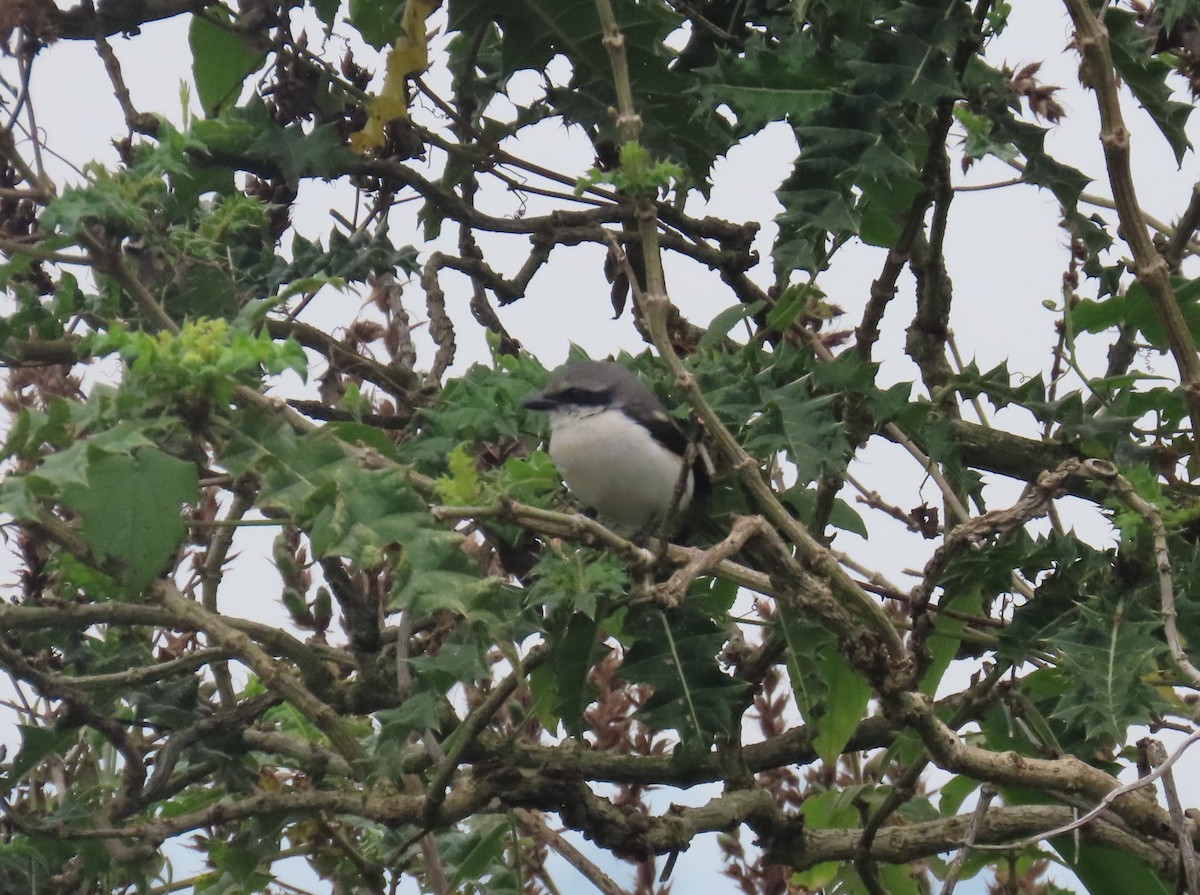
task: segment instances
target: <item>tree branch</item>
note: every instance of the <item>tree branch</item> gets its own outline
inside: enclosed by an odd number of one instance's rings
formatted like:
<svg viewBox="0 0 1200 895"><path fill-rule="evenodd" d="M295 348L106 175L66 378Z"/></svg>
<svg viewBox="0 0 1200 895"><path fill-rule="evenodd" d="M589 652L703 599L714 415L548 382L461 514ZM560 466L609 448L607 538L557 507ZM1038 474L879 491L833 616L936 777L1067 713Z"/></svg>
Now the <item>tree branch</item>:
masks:
<svg viewBox="0 0 1200 895"><path fill-rule="evenodd" d="M186 13L198 12L213 4L213 0L139 0L133 3L126 0L116 0L106 3L82 3L67 10L61 10L51 7L49 15L52 29L59 38L69 40L91 40L116 34L137 34L144 25Z"/></svg>
<svg viewBox="0 0 1200 895"><path fill-rule="evenodd" d="M1082 56L1087 80L1096 93L1101 122L1100 140L1103 147L1111 186L1121 226L1121 234L1133 254L1136 275L1145 288L1158 321L1163 327L1170 350L1179 371L1181 390L1195 429L1200 423L1200 356L1169 281L1169 264L1154 246L1136 195L1130 163L1130 135L1123 121L1118 84L1105 26L1093 13L1087 0L1064 0L1076 30L1076 45ZM1200 439L1194 439L1193 450L1200 459Z"/></svg>

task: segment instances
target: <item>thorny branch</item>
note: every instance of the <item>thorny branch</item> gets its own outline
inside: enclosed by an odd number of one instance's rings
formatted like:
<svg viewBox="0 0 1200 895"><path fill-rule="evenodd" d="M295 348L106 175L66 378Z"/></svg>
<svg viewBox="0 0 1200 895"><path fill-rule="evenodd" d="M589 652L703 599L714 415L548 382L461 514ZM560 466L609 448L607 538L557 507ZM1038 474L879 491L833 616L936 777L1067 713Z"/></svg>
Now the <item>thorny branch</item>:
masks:
<svg viewBox="0 0 1200 895"><path fill-rule="evenodd" d="M1076 41L1089 82L1095 91L1101 119L1100 141L1103 147L1113 196L1121 222L1121 233L1133 254L1136 275L1145 288L1157 318L1162 327L1179 372L1181 389L1194 425L1200 418L1200 356L1170 283L1168 261L1159 253L1150 236L1137 198L1131 166L1130 134L1124 123L1117 80L1106 28L1093 12L1086 0L1064 0L1076 30ZM1200 439L1196 439L1194 449L1200 457Z"/></svg>

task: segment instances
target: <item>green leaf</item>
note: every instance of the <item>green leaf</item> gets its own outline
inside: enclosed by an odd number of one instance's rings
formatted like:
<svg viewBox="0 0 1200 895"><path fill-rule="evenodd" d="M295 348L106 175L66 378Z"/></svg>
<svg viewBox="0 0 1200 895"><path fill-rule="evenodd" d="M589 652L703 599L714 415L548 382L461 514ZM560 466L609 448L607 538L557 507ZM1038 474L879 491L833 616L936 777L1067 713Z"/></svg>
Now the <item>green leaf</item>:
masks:
<svg viewBox="0 0 1200 895"><path fill-rule="evenodd" d="M801 521L810 526L814 524L817 507L818 488L798 485L780 493L779 497ZM835 498L829 513L828 523L833 526L858 535L864 538L868 537L868 531L861 515L849 504L839 498Z"/></svg>
<svg viewBox="0 0 1200 895"><path fill-rule="evenodd" d="M955 776L942 786L939 807L941 814L948 817L957 814L966 798L981 786L981 782L966 776Z"/></svg>
<svg viewBox="0 0 1200 895"><path fill-rule="evenodd" d="M1013 404L1024 406L1045 402L1046 391L1043 379L1040 374L1013 384L1017 379L1003 362L985 373L981 373L975 363L971 362L951 380L963 398L971 399L983 393L998 409Z"/></svg>
<svg viewBox="0 0 1200 895"><path fill-rule="evenodd" d="M1047 154L1044 147L1048 129L1019 119L1011 102L1007 76L983 63L977 62L967 67L966 78L971 112L985 118L990 124L987 145L974 148L1010 161L1013 156L1010 146L1025 157L1026 165L1021 176L1022 181L1050 189L1068 214L1073 213L1080 195L1091 179L1075 168L1059 162ZM977 132L983 129L983 124L975 122L972 129Z"/></svg>
<svg viewBox="0 0 1200 895"><path fill-rule="evenodd" d="M1173 895L1176 889L1175 885L1168 885L1148 866L1133 855L1100 846L1078 843L1068 835L1051 840L1051 844L1063 860L1085 885L1090 895L1128 895L1135 892L1139 895Z"/></svg>
<svg viewBox="0 0 1200 895"><path fill-rule="evenodd" d="M487 678L489 667L486 663L484 653L486 646L478 643L462 643L452 639L441 648L437 655L414 656L408 662L424 684L434 687L438 692L444 693L461 683ZM464 729L460 727L455 730L455 735L461 734Z"/></svg>
<svg viewBox="0 0 1200 895"><path fill-rule="evenodd" d="M14 759L7 775L12 786L30 770L37 766L48 755L61 755L80 740L80 730L74 727L58 728L36 727L24 725L18 725L21 735L21 747Z"/></svg>
<svg viewBox="0 0 1200 895"><path fill-rule="evenodd" d="M551 649L550 662L545 666L553 679L553 693L551 702L554 714L571 736L581 736L586 729L584 711L597 694L589 679L591 670L611 652L598 635L600 630L598 621L582 613L571 613L562 629L547 631Z"/></svg>
<svg viewBox="0 0 1200 895"><path fill-rule="evenodd" d="M926 889L918 884L914 876L914 870L910 867L905 865L885 864L879 868L880 881L883 885L883 890L892 895L919 895Z"/></svg>
<svg viewBox="0 0 1200 895"><path fill-rule="evenodd" d="M560 488L562 483L557 470L548 453L536 451L525 457L511 457L505 463L503 474L496 483L502 494L522 500L534 500L552 494Z"/></svg>
<svg viewBox="0 0 1200 895"><path fill-rule="evenodd" d="M407 696L398 708L377 712L376 718L382 726L379 736L379 743L390 741L403 745L412 734L428 730L436 730L443 722L439 711L443 701L440 696L430 691L426 690Z"/></svg>
<svg viewBox="0 0 1200 895"><path fill-rule="evenodd" d="M716 67L708 72L702 86L694 90L708 107L728 106L737 118L736 134L741 137L757 132L773 121L788 120L795 124L803 123L816 111L829 103L834 90L846 81L846 72L829 53L822 51L811 33L793 34L785 46L767 46L762 39L753 39L739 54L723 54Z"/></svg>
<svg viewBox="0 0 1200 895"><path fill-rule="evenodd" d="M933 632L927 642L930 655L930 663L920 684L921 691L930 696L935 695L942 677L957 654L965 627L965 621L937 612L934 622ZM978 589L952 594L943 594L941 605L945 608L952 608L960 612L975 615L982 611L982 597Z"/></svg>
<svg viewBox="0 0 1200 895"><path fill-rule="evenodd" d="M436 526L425 504L408 483L402 469L365 470L347 451L335 432L327 429L301 437L285 424L253 412L238 417L237 425L229 430L228 448L221 460L235 474L253 474L261 478L261 503L290 513L296 523L310 530L312 548L316 556L344 556L367 568L380 564L387 550L402 545L408 573L442 569L464 573L466 558L458 548L462 536ZM405 600L434 593L438 584L428 579L421 583L402 575L394 581L398 593L408 588ZM493 586L473 575L473 586L457 579L447 597L472 599Z"/></svg>
<svg viewBox="0 0 1200 895"><path fill-rule="evenodd" d="M548 731L557 731L561 716L556 712L554 705L558 692L558 680L553 668L546 664L542 664L532 670L528 677L529 690L533 698L532 712L541 726Z"/></svg>
<svg viewBox="0 0 1200 895"><path fill-rule="evenodd" d="M511 823L506 816L494 817L483 816L473 819L472 830L457 847L443 848L443 855L454 871L448 880L450 891L468 891L461 884L469 880L473 887L480 880L505 867L505 849L513 832Z"/></svg>
<svg viewBox="0 0 1200 895"><path fill-rule="evenodd" d="M163 304L168 313L175 319L210 317L219 318L232 317L236 312L242 297L233 279L225 269L207 264L190 264L184 263L181 276L172 278L165 291Z"/></svg>
<svg viewBox="0 0 1200 895"><path fill-rule="evenodd" d="M545 552L535 570L535 580L528 592L528 604L542 606L546 612L553 612L564 606L596 619L599 605L626 592L629 585L627 568L609 552L580 549L569 553Z"/></svg>
<svg viewBox="0 0 1200 895"><path fill-rule="evenodd" d="M132 455L122 454L94 453L89 456L86 485L71 484L64 490L63 501L83 517L81 533L99 559L114 558L120 561L125 571L123 580L132 592L138 590L154 578L174 554L186 532L181 515L181 505L198 500L198 480L195 466L153 448L142 448Z"/></svg>
<svg viewBox="0 0 1200 895"><path fill-rule="evenodd" d="M1123 324L1134 326L1154 347L1165 351L1168 346L1166 331L1160 322L1148 292L1141 283L1134 281L1123 294L1114 296L1099 302L1088 300L1081 301L1070 312L1072 324L1079 330L1095 333ZM1200 335L1200 279L1192 280L1172 278L1175 300L1193 337Z"/></svg>
<svg viewBox="0 0 1200 895"><path fill-rule="evenodd" d="M794 697L803 719L813 733L813 745L821 759L830 765L835 762L864 715L871 695L870 687L839 651L832 635L807 615L781 605L779 609L779 629L787 646L787 666Z"/></svg>
<svg viewBox="0 0 1200 895"><path fill-rule="evenodd" d="M348 8L350 21L365 41L379 51L390 44L403 32L401 20L406 0L349 0Z"/></svg>
<svg viewBox="0 0 1200 895"><path fill-rule="evenodd" d="M498 578L480 578L476 573L443 569L428 569L414 572L400 587L394 589L388 604L390 609L410 609L419 614L424 614L439 610L449 609L468 619L476 618L481 610L486 612L488 598L501 582Z"/></svg>
<svg viewBox="0 0 1200 895"><path fill-rule="evenodd" d="M227 110L218 117L193 123L191 137L218 154L228 153L246 157L278 172L293 184L302 178L329 178L340 172L354 157L343 143L334 124L319 125L308 134L299 123L281 127L270 115L261 99L256 97L239 107ZM340 275L340 271L330 269L324 272L332 275Z"/></svg>
<svg viewBox="0 0 1200 895"><path fill-rule="evenodd" d="M828 886L836 880L843 865L839 862L831 861L816 864L806 870L791 875L790 879L793 884L802 887L801 892L806 890L811 892L826 891Z"/></svg>
<svg viewBox="0 0 1200 895"><path fill-rule="evenodd" d="M993 129L993 122L985 116L973 113L966 105L957 105L954 110L954 116L965 132L966 138L963 149L965 157L969 159L979 159L989 155L994 156L1006 162L1015 160L1020 155L1015 146L1007 142L998 142L992 139Z"/></svg>
<svg viewBox="0 0 1200 895"><path fill-rule="evenodd" d="M563 0L549 5L535 0L511 0L501 3L490 0L456 0L449 4L449 29L470 34L494 21L498 21L505 35L502 47L504 73L511 73L521 69L543 70L555 54L562 53L572 60L575 65L591 72L599 72L607 64L607 54L601 41L602 33L595 5L587 0ZM645 41L648 11L639 11L638 19L621 17L621 27L627 39L636 43ZM632 7L630 3L618 3L619 15ZM660 30L653 24L650 37L656 41Z"/></svg>
<svg viewBox="0 0 1200 895"><path fill-rule="evenodd" d="M802 809L806 826L821 830L832 829L851 829L859 826L860 819L854 803L858 797L867 787L860 785L851 785L841 790L831 790L818 793L804 800Z"/></svg>
<svg viewBox="0 0 1200 895"><path fill-rule="evenodd" d="M764 395L763 415L751 427L751 434L746 443L747 449L758 455L780 450L786 451L789 460L795 464L797 477L800 482L809 483L824 474L843 470L849 456L849 447L844 430L833 413L834 396L813 396L808 382L798 381L781 388L769 390Z"/></svg>
<svg viewBox="0 0 1200 895"><path fill-rule="evenodd" d="M441 557L426 560L429 550L437 541L448 547L459 543L461 537L436 528L422 501L408 486L402 473L389 470L372 475L344 461L311 497L307 504L317 511L311 521L312 550L318 556L344 556L369 567L382 560L382 551L394 545L404 545L409 553L409 561L420 569L434 568Z"/></svg>
<svg viewBox="0 0 1200 895"><path fill-rule="evenodd" d="M1102 611L1089 605L1081 605L1078 620L1048 637L1048 643L1061 654L1057 669L1069 686L1056 706L1053 716L1069 723L1081 725L1088 739L1092 741L1124 743L1129 725L1149 722L1154 709L1159 708L1159 698L1152 687L1143 682L1143 675L1153 670L1153 658L1165 652L1165 646L1159 638L1160 622L1156 619L1131 617L1136 609L1133 605Z"/></svg>
<svg viewBox="0 0 1200 895"><path fill-rule="evenodd" d="M687 605L668 611L642 606L630 609L624 625L625 634L634 638L627 650L620 674L629 682L652 684L655 692L637 714L645 723L657 729L675 729L683 742L683 751L690 754L707 753L717 736L732 734L735 716L733 710L747 692L749 685L721 671L717 658L727 639L727 634L715 621Z"/></svg>
<svg viewBox="0 0 1200 895"><path fill-rule="evenodd" d="M225 793L219 788L214 787L210 789L189 789L165 802L159 803L158 813L163 817L168 818L179 817L194 811L199 811L219 801L225 797Z"/></svg>
<svg viewBox="0 0 1200 895"><path fill-rule="evenodd" d="M1180 164L1191 144L1184 129L1194 105L1173 100L1168 78L1174 74L1172 67L1151 54L1153 37L1149 30L1138 26L1135 13L1116 8L1111 15L1105 15L1104 24L1108 32L1113 64L1122 79L1165 137Z"/></svg>
<svg viewBox="0 0 1200 895"><path fill-rule="evenodd" d="M353 158L343 143L334 124L316 126L310 133L305 133L297 124L281 128L277 126L261 132L247 147L247 151L254 155L267 159L278 165L284 177L293 183L305 178L329 178L339 173Z"/></svg>
<svg viewBox="0 0 1200 895"><path fill-rule="evenodd" d="M86 485L89 466L89 440L82 439L66 449L52 453L37 467L29 472L24 478L34 481L40 481L60 490L71 485Z"/></svg>
<svg viewBox="0 0 1200 895"><path fill-rule="evenodd" d="M630 197L652 200L668 192L685 178L681 168L672 162L656 161L643 145L633 141L621 143L619 151L619 165L612 170L593 168L577 182L574 192L576 196L581 196L588 187L598 184L608 184Z"/></svg>
<svg viewBox="0 0 1200 895"><path fill-rule="evenodd" d="M600 139L618 139L615 123L608 110L616 105L611 69L595 4L589 0L455 0L449 3L449 28L470 36L499 25L498 79L504 80L520 69L542 72L556 55L562 54L571 60L572 78L569 86L547 88L546 99L567 122L580 125ZM668 67L672 54L664 42L683 20L665 4L618 0L612 4L622 33L635 104L644 124L640 141L654 156L680 162L696 185L703 189L714 160L729 148L731 131L720 115L696 113L696 104L679 101L694 82Z"/></svg>
<svg viewBox="0 0 1200 895"><path fill-rule="evenodd" d="M205 116L216 117L225 105L236 102L245 79L261 67L266 57L265 51L251 46L248 39L231 28L227 13L221 7L211 7L202 14L193 14L189 30L189 42L193 56L193 77Z"/></svg>
<svg viewBox="0 0 1200 895"><path fill-rule="evenodd" d="M834 764L864 716L871 697L871 688L867 682L837 649L825 651L818 664L819 672L829 692L824 712L820 718L817 734L813 739L813 745L819 756L830 766Z"/></svg>
<svg viewBox="0 0 1200 895"><path fill-rule="evenodd" d="M825 103L817 95L779 96L781 104L793 100L787 113L801 150L790 175L775 194L785 210L776 220L780 231L772 254L776 273L782 281L795 269L817 272L827 265L834 238L862 234L863 219L869 220L866 238L880 243L895 229L885 221L907 209L921 188L919 173L925 154L925 133L912 109L959 97L966 91L951 61L955 48L978 30L962 5L935 6L916 3L881 4L866 15L849 7L833 7L823 16L813 13L811 27L787 33L770 51L797 58L793 75L801 89L829 90ZM749 52L746 60L733 66L756 64L773 88L786 85L785 62L760 62ZM757 106L734 94L730 99L742 102L748 124L757 125L774 114L767 103Z"/></svg>
<svg viewBox="0 0 1200 895"><path fill-rule="evenodd" d="M726 338L734 327L740 322L761 312L765 304L760 301L749 304L737 304L720 312L711 320L702 337L698 346L701 351L714 347Z"/></svg>

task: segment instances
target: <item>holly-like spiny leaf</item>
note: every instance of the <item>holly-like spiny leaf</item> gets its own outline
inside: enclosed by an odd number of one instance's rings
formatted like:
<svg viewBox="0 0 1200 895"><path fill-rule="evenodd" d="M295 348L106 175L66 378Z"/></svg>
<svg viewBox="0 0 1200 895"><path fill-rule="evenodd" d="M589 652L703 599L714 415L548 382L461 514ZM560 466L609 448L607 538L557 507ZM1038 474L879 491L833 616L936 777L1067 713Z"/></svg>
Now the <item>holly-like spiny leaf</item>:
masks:
<svg viewBox="0 0 1200 895"><path fill-rule="evenodd" d="M82 516L81 533L99 559L115 558L124 568L123 580L130 591L137 591L159 574L177 549L186 531L180 512L183 504L195 502L198 497L198 478L194 464L180 460L155 448L146 447L129 454L95 452L89 455L86 484L69 484L64 491L63 502Z"/></svg>
<svg viewBox="0 0 1200 895"><path fill-rule="evenodd" d="M199 97L206 116L215 117L225 105L236 103L242 85L247 77L261 67L266 57L265 47L258 46L252 37L241 33L233 27L228 15L221 7L211 7L202 14L193 14L189 32L189 42L193 56L193 76Z"/></svg>

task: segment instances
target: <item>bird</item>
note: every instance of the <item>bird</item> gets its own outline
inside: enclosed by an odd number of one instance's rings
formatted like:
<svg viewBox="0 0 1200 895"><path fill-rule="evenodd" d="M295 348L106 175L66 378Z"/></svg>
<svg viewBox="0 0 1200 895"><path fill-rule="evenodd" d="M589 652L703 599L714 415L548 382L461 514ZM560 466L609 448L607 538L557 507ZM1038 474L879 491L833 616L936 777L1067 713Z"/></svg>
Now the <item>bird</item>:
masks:
<svg viewBox="0 0 1200 895"><path fill-rule="evenodd" d="M629 369L614 361L579 360L565 364L553 372L545 388L526 395L522 402L525 409L548 412L550 428L549 453L573 495L617 531L642 535L666 528L672 510L685 511L695 498L707 492L711 478L706 454L699 445L690 454L692 461L684 476L690 441L659 400ZM684 486L676 500L676 491L682 477Z"/></svg>

